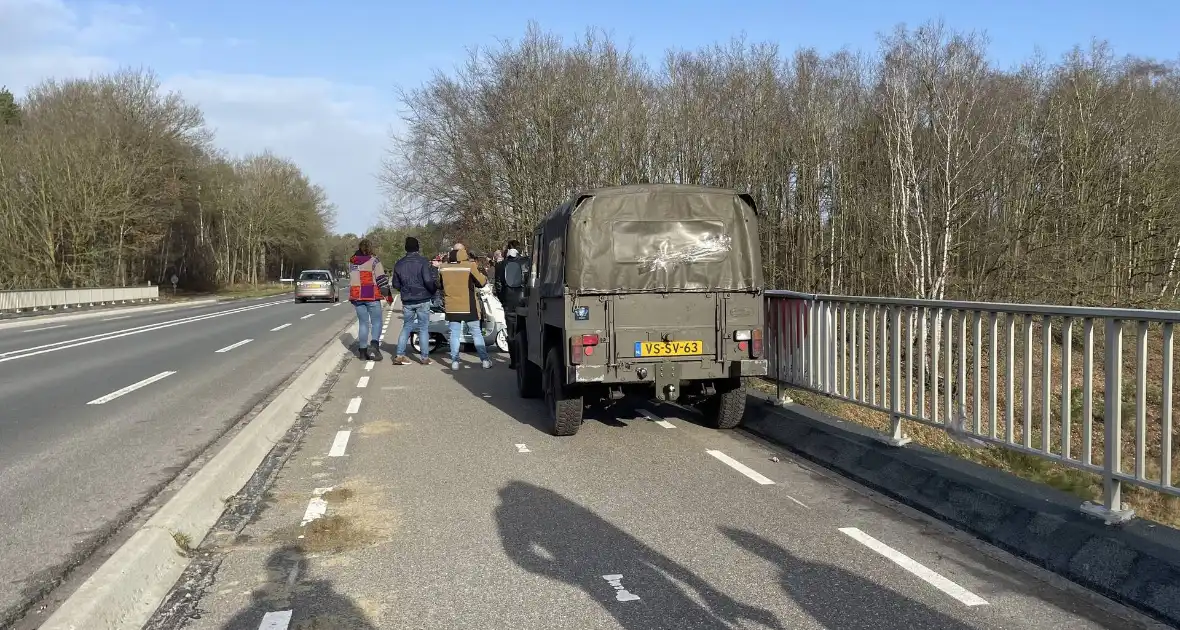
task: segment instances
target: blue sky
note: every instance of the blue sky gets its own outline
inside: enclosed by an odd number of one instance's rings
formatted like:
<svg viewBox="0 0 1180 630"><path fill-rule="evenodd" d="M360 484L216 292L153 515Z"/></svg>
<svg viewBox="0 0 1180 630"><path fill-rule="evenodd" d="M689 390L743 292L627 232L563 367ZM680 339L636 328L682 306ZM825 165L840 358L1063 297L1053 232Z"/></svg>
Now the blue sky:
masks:
<svg viewBox="0 0 1180 630"><path fill-rule="evenodd" d="M1175 34L1180 25L1180 1L1111 1L998 0L966 2L834 0L754 0L734 2L606 0L598 2L550 0L387 2L372 0L144 0L134 3L45 0L0 0L0 82L18 91L48 76L81 76L122 66L149 67L157 72L166 88L178 89L203 108L222 148L238 154L269 148L294 159L339 207L338 230L360 232L378 221L382 200L375 178L398 115L395 87L420 85L435 68L449 69L463 58L467 48L520 37L529 19L572 39L591 27L602 28L656 64L666 48L692 49L743 34L749 41L774 41L787 51L806 46L829 52L845 47L874 50L877 34L903 22L913 25L941 16L951 27L986 31L991 41L991 58L1002 67L1014 65L1039 48L1052 58L1095 37L1108 40L1117 52L1173 59L1180 50Z"/></svg>

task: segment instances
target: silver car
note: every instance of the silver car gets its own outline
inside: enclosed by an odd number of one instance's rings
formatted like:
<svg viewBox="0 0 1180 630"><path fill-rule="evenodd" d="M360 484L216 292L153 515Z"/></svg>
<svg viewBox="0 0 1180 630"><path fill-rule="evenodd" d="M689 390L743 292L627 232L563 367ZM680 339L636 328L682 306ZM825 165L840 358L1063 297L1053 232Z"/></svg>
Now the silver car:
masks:
<svg viewBox="0 0 1180 630"><path fill-rule="evenodd" d="M295 295L295 301L301 303L311 300L323 300L333 302L340 302L340 297L337 283L333 278L331 272L326 270L307 270L302 272L296 282Z"/></svg>

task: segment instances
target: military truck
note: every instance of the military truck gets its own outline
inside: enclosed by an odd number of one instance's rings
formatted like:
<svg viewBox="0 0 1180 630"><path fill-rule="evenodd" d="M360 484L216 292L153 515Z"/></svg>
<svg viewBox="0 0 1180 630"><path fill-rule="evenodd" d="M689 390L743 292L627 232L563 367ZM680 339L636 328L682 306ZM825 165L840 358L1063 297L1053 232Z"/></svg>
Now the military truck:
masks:
<svg viewBox="0 0 1180 630"><path fill-rule="evenodd" d="M515 334L518 392L525 398L545 397L554 435L569 436L579 431L586 402L611 401L636 395L698 407L714 428L727 429L740 425L746 407L745 379L767 374L767 363L763 356L764 293L756 206L751 196L724 189L672 184L646 184L599 189L577 194L551 212L534 230L531 265Z"/></svg>

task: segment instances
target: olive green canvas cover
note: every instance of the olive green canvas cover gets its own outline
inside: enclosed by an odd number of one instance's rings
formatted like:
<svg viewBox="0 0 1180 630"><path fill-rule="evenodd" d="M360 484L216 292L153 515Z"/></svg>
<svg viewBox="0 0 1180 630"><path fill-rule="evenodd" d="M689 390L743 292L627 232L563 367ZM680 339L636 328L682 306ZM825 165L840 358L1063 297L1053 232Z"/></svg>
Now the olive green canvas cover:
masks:
<svg viewBox="0 0 1180 630"><path fill-rule="evenodd" d="M557 209L546 219L545 238L549 252L542 275L543 292L550 295L559 291L561 269L556 266L564 249L564 284L569 290L581 293L675 291L751 291L764 289L756 208L751 196L725 189L673 184L646 184L603 189L581 193Z"/></svg>

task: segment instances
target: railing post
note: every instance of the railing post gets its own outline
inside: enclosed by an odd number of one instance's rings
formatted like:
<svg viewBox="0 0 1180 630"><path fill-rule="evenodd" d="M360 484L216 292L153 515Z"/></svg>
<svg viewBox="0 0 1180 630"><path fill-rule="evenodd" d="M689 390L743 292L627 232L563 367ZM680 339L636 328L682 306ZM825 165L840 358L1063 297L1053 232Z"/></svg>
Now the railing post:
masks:
<svg viewBox="0 0 1180 630"><path fill-rule="evenodd" d="M1130 521L1134 516L1134 510L1124 508L1121 494L1123 482L1115 475L1121 473L1122 349L1122 320L1113 317L1106 320L1105 340L1105 384L1104 401L1105 405L1103 459L1103 504L1085 502L1081 507L1081 511L1102 519L1109 525Z"/></svg>
<svg viewBox="0 0 1180 630"><path fill-rule="evenodd" d="M889 398L889 406L891 413L891 431L889 435L883 436L885 442L891 445L899 447L907 444L913 440L904 435L902 424L903 418L903 407L901 399L902 384L901 379L901 344L902 314L903 308L899 306L891 306L889 312L889 327L887 331L889 344L888 388Z"/></svg>

